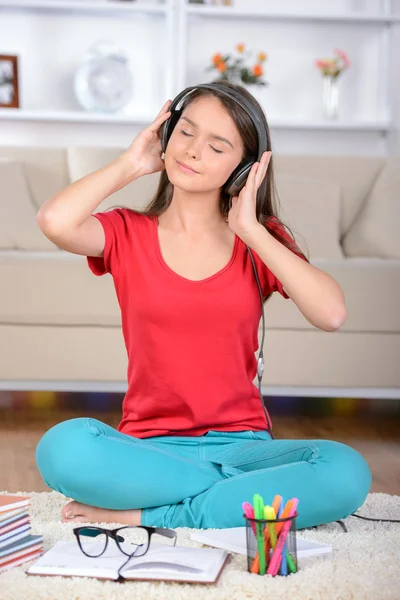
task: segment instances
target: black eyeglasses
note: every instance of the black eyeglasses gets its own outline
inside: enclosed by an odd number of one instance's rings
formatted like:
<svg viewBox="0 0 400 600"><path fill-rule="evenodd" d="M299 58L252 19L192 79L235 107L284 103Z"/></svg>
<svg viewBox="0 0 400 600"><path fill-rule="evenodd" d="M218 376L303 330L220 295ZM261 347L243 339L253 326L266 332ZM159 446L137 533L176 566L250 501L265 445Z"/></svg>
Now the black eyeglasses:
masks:
<svg viewBox="0 0 400 600"><path fill-rule="evenodd" d="M86 556L94 558L102 555L105 551L108 545L109 537L115 541L120 551L127 556L143 556L149 549L151 537L155 535L175 540L171 545L176 546L177 532L171 529L146 526L126 526L111 530L98 527L87 526L83 526L72 529L75 535L81 550ZM165 543L165 539L156 540Z"/></svg>

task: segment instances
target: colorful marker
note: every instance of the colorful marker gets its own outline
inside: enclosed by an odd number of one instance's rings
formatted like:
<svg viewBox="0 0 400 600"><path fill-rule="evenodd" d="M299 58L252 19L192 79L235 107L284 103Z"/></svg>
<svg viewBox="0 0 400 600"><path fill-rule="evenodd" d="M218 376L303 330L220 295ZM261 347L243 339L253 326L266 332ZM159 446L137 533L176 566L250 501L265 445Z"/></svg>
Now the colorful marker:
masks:
<svg viewBox="0 0 400 600"><path fill-rule="evenodd" d="M280 574L285 576L288 574L287 571L287 556L286 558L287 550L287 545L285 541L282 552L282 557L280 570ZM278 518L280 518L282 513L282 512L281 508L278 513ZM282 498L282 504L284 504L284 500Z"/></svg>
<svg viewBox="0 0 400 600"><path fill-rule="evenodd" d="M264 548L264 538L263 533L262 524L256 522L257 536L257 543L259 558L259 574L263 576L266 572L266 568ZM255 519L263 520L264 516L264 505L262 497L258 494L254 494L253 499Z"/></svg>

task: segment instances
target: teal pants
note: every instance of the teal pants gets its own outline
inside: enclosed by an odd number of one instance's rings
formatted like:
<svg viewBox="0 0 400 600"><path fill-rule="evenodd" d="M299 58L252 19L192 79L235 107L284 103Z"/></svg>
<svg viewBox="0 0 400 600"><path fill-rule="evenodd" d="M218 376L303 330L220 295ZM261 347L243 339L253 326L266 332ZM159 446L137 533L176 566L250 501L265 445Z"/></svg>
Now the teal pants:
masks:
<svg viewBox="0 0 400 600"><path fill-rule="evenodd" d="M223 528L244 526L242 501L252 502L254 493L261 494L265 504L272 504L274 495L279 494L286 500L295 497L299 499L297 529L324 524L344 518L357 510L364 502L371 486L371 474L367 462L356 450L342 443L326 440L312 440L272 439L266 431L217 432L212 430L199 437L163 436L140 439L119 432L114 428L98 420L84 417L64 421L49 429L39 441L36 451L37 466L46 484L53 489L84 504L111 509L142 509L141 524L160 527Z"/></svg>

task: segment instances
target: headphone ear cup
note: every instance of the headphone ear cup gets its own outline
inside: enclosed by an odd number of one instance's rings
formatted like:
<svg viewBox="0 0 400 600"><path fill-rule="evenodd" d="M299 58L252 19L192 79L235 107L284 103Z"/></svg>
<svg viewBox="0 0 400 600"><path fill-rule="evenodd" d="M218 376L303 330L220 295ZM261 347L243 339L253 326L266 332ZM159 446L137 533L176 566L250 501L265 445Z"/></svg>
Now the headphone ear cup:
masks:
<svg viewBox="0 0 400 600"><path fill-rule="evenodd" d="M182 111L178 110L173 112L171 116L161 125L160 129L160 133L161 149L165 153L167 147L168 141L180 117Z"/></svg>
<svg viewBox="0 0 400 600"><path fill-rule="evenodd" d="M224 190L228 195L232 196L236 196L244 186L253 164L254 164L255 160L251 159L238 166L228 179L224 186Z"/></svg>
<svg viewBox="0 0 400 600"><path fill-rule="evenodd" d="M165 151L167 143L168 123L170 119L169 117L161 126L160 131L159 133L161 146L161 148L163 153L165 153Z"/></svg>

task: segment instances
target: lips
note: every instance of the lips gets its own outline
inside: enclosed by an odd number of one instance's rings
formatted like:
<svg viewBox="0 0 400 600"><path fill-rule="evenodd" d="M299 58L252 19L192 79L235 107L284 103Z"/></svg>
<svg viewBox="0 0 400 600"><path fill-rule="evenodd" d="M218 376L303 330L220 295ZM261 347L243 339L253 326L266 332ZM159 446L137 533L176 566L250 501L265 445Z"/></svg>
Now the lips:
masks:
<svg viewBox="0 0 400 600"><path fill-rule="evenodd" d="M195 174L199 174L198 172L193 169L189 166L184 163L177 160L176 162L181 169L182 170L186 172L190 172Z"/></svg>

